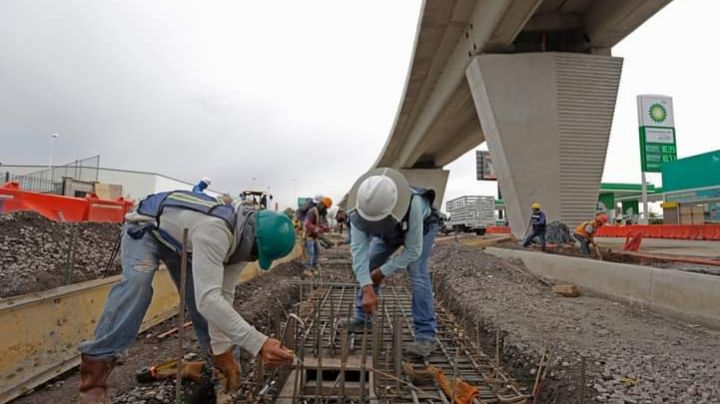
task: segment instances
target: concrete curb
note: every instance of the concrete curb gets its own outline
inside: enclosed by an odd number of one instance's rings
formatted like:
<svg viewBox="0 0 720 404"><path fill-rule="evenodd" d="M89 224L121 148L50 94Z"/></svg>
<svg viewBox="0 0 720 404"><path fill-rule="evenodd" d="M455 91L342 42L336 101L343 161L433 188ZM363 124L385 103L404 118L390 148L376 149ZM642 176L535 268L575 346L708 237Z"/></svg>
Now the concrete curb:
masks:
<svg viewBox="0 0 720 404"><path fill-rule="evenodd" d="M497 248L486 248L487 253L503 258L520 258L531 273L548 280L573 283L580 288L611 299L641 305L684 321L696 323L720 329L720 277L717 276L635 265L606 262L589 259L563 256L559 255Z"/></svg>

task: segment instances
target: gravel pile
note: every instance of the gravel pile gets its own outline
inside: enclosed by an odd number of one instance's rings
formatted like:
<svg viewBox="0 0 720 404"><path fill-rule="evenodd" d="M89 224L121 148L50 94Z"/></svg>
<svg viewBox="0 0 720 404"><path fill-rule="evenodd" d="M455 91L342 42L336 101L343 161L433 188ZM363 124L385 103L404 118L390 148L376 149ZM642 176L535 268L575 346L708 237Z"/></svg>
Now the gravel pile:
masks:
<svg viewBox="0 0 720 404"><path fill-rule="evenodd" d="M559 221L554 221L548 224L546 232L546 241L549 243L561 244L568 243L574 243L574 239L570 230L565 224Z"/></svg>
<svg viewBox="0 0 720 404"><path fill-rule="evenodd" d="M174 380L169 380L159 383L137 386L133 388L124 394L113 398L112 402L115 404L161 404L170 403L175 401L175 384Z"/></svg>
<svg viewBox="0 0 720 404"><path fill-rule="evenodd" d="M119 261L116 261L110 271L106 271L107 264L120 231L120 225L107 223L83 223L73 224L53 222L35 213L27 212L0 215L0 298L45 290L65 284L67 277L70 284L119 273L120 269ZM75 236L74 270L67 274L69 259L69 254L73 231Z"/></svg>
<svg viewBox="0 0 720 404"><path fill-rule="evenodd" d="M485 352L495 352L496 329L501 331L504 367L517 379L533 385L540 357L546 348L550 350L550 365L546 380L541 387L543 403L591 402L614 403L720 403L720 332L664 318L638 308L587 295L576 298L564 298L553 294L549 287L525 272L521 262L503 260L478 250L456 245L438 245L431 264L438 298L467 323L480 324L485 333L481 339ZM583 384L583 361L585 373Z"/></svg>

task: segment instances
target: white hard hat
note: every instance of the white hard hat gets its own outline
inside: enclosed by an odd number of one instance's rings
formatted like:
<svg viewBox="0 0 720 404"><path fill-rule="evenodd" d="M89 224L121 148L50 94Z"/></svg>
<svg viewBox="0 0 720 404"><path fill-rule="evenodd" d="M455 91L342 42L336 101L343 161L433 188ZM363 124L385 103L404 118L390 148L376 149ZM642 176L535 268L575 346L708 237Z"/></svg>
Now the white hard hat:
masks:
<svg viewBox="0 0 720 404"><path fill-rule="evenodd" d="M316 194L313 198L313 202L317 204L318 203L320 203L323 197L323 195L321 194Z"/></svg>
<svg viewBox="0 0 720 404"><path fill-rule="evenodd" d="M349 196L348 205L351 209L355 209L360 217L367 222L379 222L390 217L398 222L404 218L409 208L411 193L410 185L405 177L398 171L391 168L379 168L370 171L357 180Z"/></svg>
<svg viewBox="0 0 720 404"><path fill-rule="evenodd" d="M202 177L201 181L207 184L208 186L211 185L211 180L207 177Z"/></svg>

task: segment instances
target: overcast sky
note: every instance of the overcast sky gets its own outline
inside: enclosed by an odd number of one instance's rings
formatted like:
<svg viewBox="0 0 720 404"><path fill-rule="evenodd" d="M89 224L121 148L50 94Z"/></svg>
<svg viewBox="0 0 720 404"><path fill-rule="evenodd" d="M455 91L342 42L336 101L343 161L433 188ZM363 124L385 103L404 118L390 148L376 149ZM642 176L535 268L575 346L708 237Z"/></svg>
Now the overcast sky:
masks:
<svg viewBox="0 0 720 404"><path fill-rule="evenodd" d="M409 65L421 1L417 0L337 1L73 1L1 0L0 5L0 162L7 164L47 164L50 151L50 133L60 133L53 157L57 163L100 153L102 166L156 172L192 181L206 175L214 180L213 188L234 193L253 186L271 189L283 206L297 195L328 193L338 200L351 184L376 159L391 129ZM720 148L720 136L711 123L717 108L713 101L719 89L717 77L720 61L712 49L713 30L720 3L712 0L676 0L616 47L612 53L626 58L603 180L618 182L639 181L639 154L635 97L639 92L673 95L680 157ZM495 184L475 182L474 151L448 166L452 171L446 199L465 194L494 193Z"/></svg>

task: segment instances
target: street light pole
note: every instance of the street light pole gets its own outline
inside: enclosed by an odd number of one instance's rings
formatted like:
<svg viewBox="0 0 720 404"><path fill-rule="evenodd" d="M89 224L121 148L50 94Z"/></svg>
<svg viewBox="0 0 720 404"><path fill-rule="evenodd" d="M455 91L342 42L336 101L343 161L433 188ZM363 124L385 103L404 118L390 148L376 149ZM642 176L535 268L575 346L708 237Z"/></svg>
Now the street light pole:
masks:
<svg viewBox="0 0 720 404"><path fill-rule="evenodd" d="M48 167L49 173L49 178L51 183L54 177L53 157L56 139L60 136L58 133L53 133L49 136L51 136L50 150Z"/></svg>

